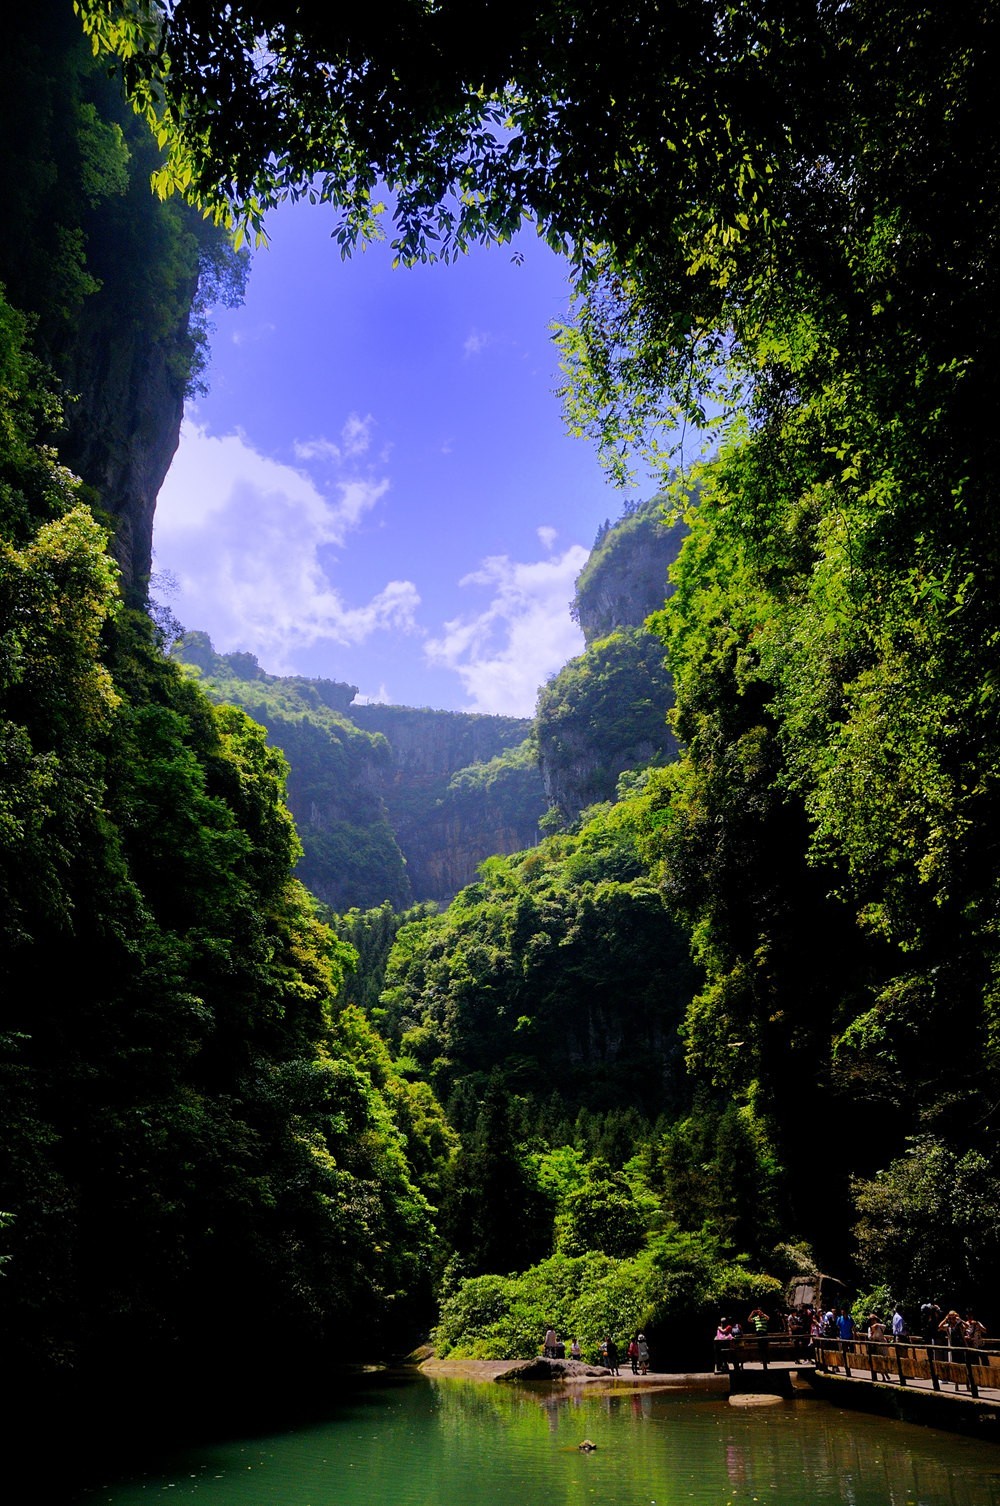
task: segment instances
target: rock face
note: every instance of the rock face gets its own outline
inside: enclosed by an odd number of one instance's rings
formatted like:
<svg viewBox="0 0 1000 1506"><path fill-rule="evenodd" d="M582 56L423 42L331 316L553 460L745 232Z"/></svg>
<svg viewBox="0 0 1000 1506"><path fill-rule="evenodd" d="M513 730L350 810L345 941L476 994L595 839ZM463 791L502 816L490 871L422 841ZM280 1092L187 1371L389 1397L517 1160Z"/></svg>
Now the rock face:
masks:
<svg viewBox="0 0 1000 1506"><path fill-rule="evenodd" d="M383 734L390 748L381 789L392 826L405 857L414 899L446 902L475 877L478 864L491 855L511 853L535 844L546 800L533 755L521 749L532 727L526 719L370 705L350 708L349 716L359 727Z"/></svg>
<svg viewBox="0 0 1000 1506"><path fill-rule="evenodd" d="M629 512L614 526L601 531L585 567L577 579L574 609L588 645L621 629L637 629L651 613L661 607L670 590L667 572L676 558L686 530L682 522L667 527L662 520L662 499L655 497Z"/></svg>
<svg viewBox="0 0 1000 1506"><path fill-rule="evenodd" d="M155 502L177 447L185 400L184 362L178 357L188 344L186 311L176 327L160 340L150 341L142 329L118 329L104 299L81 315L82 338L68 353L61 370L66 387L81 398L68 407L66 430L59 447L64 462L98 492L103 509L114 519L113 551L122 572L123 587L130 598L141 599L150 573ZM190 291L184 301L189 308L197 287L197 277L189 280Z"/></svg>
<svg viewBox="0 0 1000 1506"><path fill-rule="evenodd" d="M572 661L540 692L535 730L541 771L547 798L568 822L592 804L614 799L619 778L625 772L668 760L676 755L676 742L665 720L672 698L672 684L664 664L664 648L659 639L641 628L623 628L590 644L583 655Z"/></svg>
<svg viewBox="0 0 1000 1506"><path fill-rule="evenodd" d="M231 302L240 295L244 262L229 250L225 234L177 199L162 202L150 191L150 175L160 161L152 134L124 100L121 83L92 53L71 5L62 0L39 0L10 16L0 57L0 191L5 208L4 236L0 238L0 280L11 303L31 318L34 351L51 367L63 387L63 419L50 433L62 461L94 489L96 506L109 518L126 593L135 604L143 602L150 565L154 502L177 445L186 390L197 386L204 334L199 285L210 301Z"/></svg>
<svg viewBox="0 0 1000 1506"><path fill-rule="evenodd" d="M472 764L485 762L524 741L531 724L522 718L439 711L423 708L376 704L350 705L348 714L355 725L386 736L392 750L391 764L398 783L432 783Z"/></svg>
<svg viewBox="0 0 1000 1506"><path fill-rule="evenodd" d="M624 772L674 758L678 746L665 720L674 696L661 642L641 626L646 617L661 606L669 592L667 573L683 541L683 525L668 528L661 522L661 504L654 498L602 533L578 580L574 608L586 639L585 653L572 661L540 692L536 728L539 762L547 798L569 822L590 805L615 798L618 779Z"/></svg>
<svg viewBox="0 0 1000 1506"><path fill-rule="evenodd" d="M447 902L475 877L478 864L490 856L519 850L535 843L546 800L533 752L524 745L532 724L523 719L385 706L354 706L355 687L342 682L267 675L252 654L217 655L205 633L187 633L176 656L198 671L202 686L213 699L238 704L263 725L289 762L288 799L304 850L297 874L316 896L336 911L373 908L388 900L397 910L417 901Z"/></svg>

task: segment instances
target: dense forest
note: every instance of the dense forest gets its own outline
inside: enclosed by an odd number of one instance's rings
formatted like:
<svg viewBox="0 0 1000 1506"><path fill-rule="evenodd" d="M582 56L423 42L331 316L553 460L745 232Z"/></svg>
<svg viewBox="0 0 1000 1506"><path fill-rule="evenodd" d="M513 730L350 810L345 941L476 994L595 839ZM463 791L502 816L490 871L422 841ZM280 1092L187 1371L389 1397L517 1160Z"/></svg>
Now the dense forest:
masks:
<svg viewBox="0 0 1000 1506"><path fill-rule="evenodd" d="M69 6L51 3L19 19L4 60L18 86L4 94L4 192L12 204L29 191L39 199L0 247L0 667L3 776L0 792L0 1073L2 1256L0 1295L5 1351L27 1417L39 1420L58 1401L82 1417L111 1406L147 1425L227 1377L259 1393L267 1376L366 1345L381 1350L426 1322L436 1241L430 1199L452 1138L428 1090L403 1078L362 1015L336 1003L353 953L318 920L316 903L291 873L301 849L283 796L288 767L242 710L213 706L165 654L165 634L142 608L144 476L174 447L185 387L200 378L199 299L212 296L226 240L177 200L162 203L148 192L155 145L87 44ZM100 360L102 348L133 364L127 392L144 410L154 367L177 389L154 435L122 404L118 360Z"/></svg>
<svg viewBox="0 0 1000 1506"><path fill-rule="evenodd" d="M370 19L251 1L134 8L127 0L45 0L8 27L0 172L11 230L0 247L0 1319L25 1406L140 1397L161 1423L188 1376L200 1401L346 1356L405 1350L433 1329L441 1352L532 1353L549 1322L585 1338L644 1325L666 1358L688 1364L719 1305L780 1296L781 1283L815 1265L907 1303L979 1301L988 1322L1000 1235L1000 1157L997 1150L999 639L996 424L1000 16L985 0L941 11L916 1L391 6ZM568 421L599 444L613 474L651 467L657 500L607 531L578 594L587 652L541 694L535 740L551 770L588 775L574 739L629 752L585 777L551 782L549 836L518 853L491 856L445 911L408 908L402 883L343 915L324 909L292 873L302 849L286 804L287 763L243 708L211 699L167 652L173 630L148 609L149 526L187 390L201 378L205 307L238 292L243 268L233 248L282 198L313 194L339 210L339 244L348 251L377 231L376 189L393 189L391 241L403 261L462 254L477 242L505 241L526 216L566 256L578 294L573 321L561 333ZM634 583L651 612L643 629L624 623L606 589L610 561L627 533L672 533L669 584L655 543Z"/></svg>
<svg viewBox="0 0 1000 1506"><path fill-rule="evenodd" d="M545 806L542 778L529 745L530 722L516 717L355 703L357 687L339 681L267 674L251 653L217 654L206 634L196 631L183 633L172 646L172 657L197 674L200 686L214 701L238 705L267 730L271 742L289 761L287 797L304 851L296 873L316 897L333 910L376 907L386 899L401 910L413 902L446 902L475 877L477 864L486 857L516 850L535 841Z"/></svg>

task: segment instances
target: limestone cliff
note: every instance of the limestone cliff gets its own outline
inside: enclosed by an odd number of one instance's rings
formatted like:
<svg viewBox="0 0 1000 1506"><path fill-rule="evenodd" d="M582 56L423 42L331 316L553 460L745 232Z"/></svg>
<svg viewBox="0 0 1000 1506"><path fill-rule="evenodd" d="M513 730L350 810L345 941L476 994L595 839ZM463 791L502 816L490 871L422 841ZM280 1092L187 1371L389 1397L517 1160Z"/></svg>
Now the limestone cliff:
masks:
<svg viewBox="0 0 1000 1506"><path fill-rule="evenodd" d="M624 772L675 757L677 744L665 721L673 696L661 642L642 627L645 617L662 605L669 591L667 573L683 539L683 524L667 528L661 520L661 503L655 498L627 513L617 525L603 529L578 580L574 608L587 642L584 654L573 660L540 691L535 733L540 767L547 798L567 822L592 804L614 799L619 778Z"/></svg>
<svg viewBox="0 0 1000 1506"><path fill-rule="evenodd" d="M150 173L158 161L154 138L123 100L120 82L93 58L70 4L63 0L42 0L19 11L6 29L0 65L0 190L5 207L5 234L0 240L0 278L12 303L32 317L36 350L54 369L65 392L61 424L51 432L62 461L94 489L96 505L108 518L126 592L134 602L143 601L150 565L154 503L177 444L186 392L196 385L204 346L203 310L208 301L230 301L239 294L242 262L229 252L226 237L178 200L162 202L150 192Z"/></svg>
<svg viewBox="0 0 1000 1506"><path fill-rule="evenodd" d="M676 558L685 532L682 522L667 527L662 520L662 499L655 497L628 511L614 526L604 525L576 584L574 611L588 645L617 631L638 628L651 613L661 607L669 591L668 569Z"/></svg>
<svg viewBox="0 0 1000 1506"><path fill-rule="evenodd" d="M518 851L537 842L539 821L545 809L545 798L532 747L526 741L532 724L521 718L372 705L351 708L350 717L361 727L384 734L390 747L389 762L382 791L394 830L406 857L414 898L447 901L475 878L477 867L486 857Z"/></svg>
<svg viewBox="0 0 1000 1506"><path fill-rule="evenodd" d="M60 451L67 465L98 491L103 509L114 519L113 551L120 567L126 593L135 600L141 597L151 569L152 532L155 501L177 447L184 406L186 382L175 356L186 341L186 319L160 341L147 341L141 329L114 330L111 298L103 297L81 317L81 329L89 335L67 353L61 367L67 389L81 397L70 405ZM189 280L190 300L195 294L197 277Z"/></svg>
<svg viewBox="0 0 1000 1506"><path fill-rule="evenodd" d="M252 654L217 655L205 633L187 633L176 654L194 670L210 697L240 705L263 726L289 761L288 798L304 850L297 873L312 891L336 912L376 907L387 899L398 909L416 901L448 902L458 890L474 880L478 864L493 854L513 852L536 842L545 799L533 753L525 741L531 723L521 719L398 707L353 705L356 688L343 682L267 675Z"/></svg>

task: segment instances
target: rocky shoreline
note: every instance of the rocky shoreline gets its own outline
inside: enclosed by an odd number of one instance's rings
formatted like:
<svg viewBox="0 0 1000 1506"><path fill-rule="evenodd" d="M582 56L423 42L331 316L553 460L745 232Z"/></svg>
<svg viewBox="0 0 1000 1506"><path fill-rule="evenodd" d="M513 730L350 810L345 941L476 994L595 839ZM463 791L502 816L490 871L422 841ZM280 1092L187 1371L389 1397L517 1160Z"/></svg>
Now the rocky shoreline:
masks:
<svg viewBox="0 0 1000 1506"><path fill-rule="evenodd" d="M592 1386L599 1383L610 1389L629 1389L634 1388L728 1390L728 1378L710 1373L677 1374L671 1373L650 1373L646 1375L634 1375L628 1370L615 1377L607 1368L569 1359L553 1360L542 1358L497 1360L445 1359L430 1355L417 1362L421 1373L433 1377L447 1377L489 1382L543 1382Z"/></svg>

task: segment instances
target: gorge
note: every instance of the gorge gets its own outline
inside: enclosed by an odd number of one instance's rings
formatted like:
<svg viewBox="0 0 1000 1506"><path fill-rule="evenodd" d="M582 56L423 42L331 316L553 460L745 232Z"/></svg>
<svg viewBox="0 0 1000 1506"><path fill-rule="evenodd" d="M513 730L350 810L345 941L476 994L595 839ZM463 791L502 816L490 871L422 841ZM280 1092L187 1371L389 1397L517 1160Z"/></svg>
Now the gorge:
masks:
<svg viewBox="0 0 1000 1506"><path fill-rule="evenodd" d="M299 11L44 0L10 22L2 69L0 172L10 227L0 246L0 1135L0 1318L15 1396L10 1426L29 1448L55 1413L81 1447L102 1417L145 1436L192 1418L277 1414L283 1387L314 1399L345 1356L384 1359L430 1337L440 1354L484 1359L532 1354L550 1323L593 1344L642 1331L680 1368L698 1363L720 1311L779 1307L794 1276L828 1270L849 1285L858 1319L898 1301L912 1321L928 1297L990 1309L1000 1236L1000 1166L996 1146L998 721L995 382L998 126L987 79L1000 45L988 6L944 18L916 5L756 6L638 8L494 15L477 51L454 5L393 11L374 28ZM222 221L249 223L284 194L319 187L341 206L341 245L363 231L378 176L393 178L399 256L418 259L508 238L528 214L572 268L578 303L561 333L568 417L620 475L636 446L658 470L652 496L603 530L575 588L585 651L541 688L535 720L358 703L347 681L268 673L250 653L223 653L149 604L151 510L200 366L208 304L238 296L246 261ZM664 461L663 434L684 425L721 436L711 454L679 471ZM273 96L247 88L267 33Z"/></svg>

